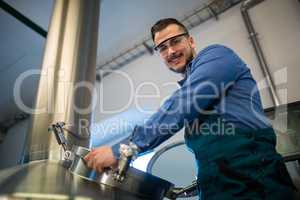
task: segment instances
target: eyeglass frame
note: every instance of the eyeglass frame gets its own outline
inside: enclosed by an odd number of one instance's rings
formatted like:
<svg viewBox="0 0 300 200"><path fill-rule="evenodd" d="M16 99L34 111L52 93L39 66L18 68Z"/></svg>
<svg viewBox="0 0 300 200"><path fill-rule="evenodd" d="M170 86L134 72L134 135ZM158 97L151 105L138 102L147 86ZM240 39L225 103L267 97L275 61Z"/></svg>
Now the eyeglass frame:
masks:
<svg viewBox="0 0 300 200"><path fill-rule="evenodd" d="M160 46L167 41L171 40L175 38L185 36L189 36L189 33L188 32L184 32L184 33L179 34L171 37L167 39L166 39L158 44L159 45L154 46L153 50L154 48L154 50L159 52L159 46Z"/></svg>

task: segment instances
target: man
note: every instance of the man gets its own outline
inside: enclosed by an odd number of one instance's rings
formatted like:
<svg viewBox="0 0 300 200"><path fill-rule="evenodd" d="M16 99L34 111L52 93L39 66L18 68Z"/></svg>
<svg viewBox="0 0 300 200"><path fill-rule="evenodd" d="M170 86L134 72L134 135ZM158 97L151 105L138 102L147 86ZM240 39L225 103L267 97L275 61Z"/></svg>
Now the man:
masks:
<svg viewBox="0 0 300 200"><path fill-rule="evenodd" d="M144 152L157 146L185 126L185 139L187 145L195 155L198 167L198 182L199 196L202 200L209 199L292 199L294 186L287 172L281 156L275 151L276 138L272 128L265 117L257 87L248 67L232 50L220 45L212 45L204 49L197 54L195 50L196 46L194 41L184 26L175 19L167 18L158 21L151 29L152 38L161 57L170 70L183 74L184 78L179 82L181 86L145 124L137 127L130 139L138 148L140 152ZM118 144L113 147L104 146L93 150L86 158L88 165L100 172L107 167L113 167L117 165L118 153Z"/></svg>

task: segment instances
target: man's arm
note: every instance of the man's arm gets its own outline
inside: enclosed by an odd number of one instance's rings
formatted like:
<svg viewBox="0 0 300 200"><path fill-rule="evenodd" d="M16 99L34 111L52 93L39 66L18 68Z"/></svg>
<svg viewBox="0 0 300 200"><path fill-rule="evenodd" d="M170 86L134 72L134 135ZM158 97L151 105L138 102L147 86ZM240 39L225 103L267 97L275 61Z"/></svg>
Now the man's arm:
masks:
<svg viewBox="0 0 300 200"><path fill-rule="evenodd" d="M135 130L131 138L132 142L136 144L141 152L144 152L154 148L169 138L181 129L185 123L188 123L199 117L199 115L209 107L217 100L219 100L227 86L231 84L236 80L239 65L244 65L244 63L236 56L232 50L221 46L218 46L205 51L202 55L197 57L193 62L192 71L185 82L180 89L178 89L146 123L144 126L138 126ZM100 171L105 167L115 165L120 155L119 153L119 142L118 144L111 147L106 146L100 147L95 150L93 155L87 154L86 159L89 167L91 167ZM127 138L120 143L128 144L130 138Z"/></svg>
<svg viewBox="0 0 300 200"><path fill-rule="evenodd" d="M218 45L215 49L211 49L205 52L199 57L195 59L192 68L193 70L181 88L177 90L147 122L144 126L137 126L131 138L132 142L136 144L142 152L152 149L160 144L169 138L181 129L186 123L190 123L195 119L217 100L219 100L229 86L234 83L237 77L238 65L242 65L244 64L236 55L232 50ZM118 144L112 147L115 157L119 157ZM127 138L120 143L128 143L130 138Z"/></svg>

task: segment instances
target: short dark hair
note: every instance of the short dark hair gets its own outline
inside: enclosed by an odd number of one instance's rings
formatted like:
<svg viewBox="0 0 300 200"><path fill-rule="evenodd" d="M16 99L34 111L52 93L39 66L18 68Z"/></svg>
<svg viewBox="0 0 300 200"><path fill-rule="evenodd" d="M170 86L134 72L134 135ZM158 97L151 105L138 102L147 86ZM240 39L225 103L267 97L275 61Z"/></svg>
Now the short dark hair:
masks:
<svg viewBox="0 0 300 200"><path fill-rule="evenodd" d="M151 33L152 39L154 42L155 34L158 32L164 29L168 26L172 24L176 24L177 25L186 33L188 33L188 31L186 27L180 22L176 19L172 18L163 18L165 19L161 19L154 24L151 28Z"/></svg>

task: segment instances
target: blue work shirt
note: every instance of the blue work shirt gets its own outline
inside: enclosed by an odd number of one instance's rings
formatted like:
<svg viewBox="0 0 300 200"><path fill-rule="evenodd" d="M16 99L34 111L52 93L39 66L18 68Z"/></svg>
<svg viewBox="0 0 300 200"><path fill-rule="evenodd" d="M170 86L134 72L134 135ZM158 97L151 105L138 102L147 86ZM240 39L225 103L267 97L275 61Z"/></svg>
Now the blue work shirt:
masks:
<svg viewBox="0 0 300 200"><path fill-rule="evenodd" d="M260 96L258 91L256 82L252 76L250 70L247 66L237 55L233 50L221 45L211 45L200 51L194 59L188 64L186 69L185 78L179 82L181 87L173 93L169 99L165 101L156 113L152 115L148 121L142 126L137 126L134 131L130 139L139 147L140 152L144 152L154 148L172 136L188 124L192 123L195 119L199 119L205 122L206 118L211 114L216 114L222 118L226 124L230 124L241 130L254 130L271 127L264 114ZM113 147L114 156L119 157L118 148L119 144Z"/></svg>

